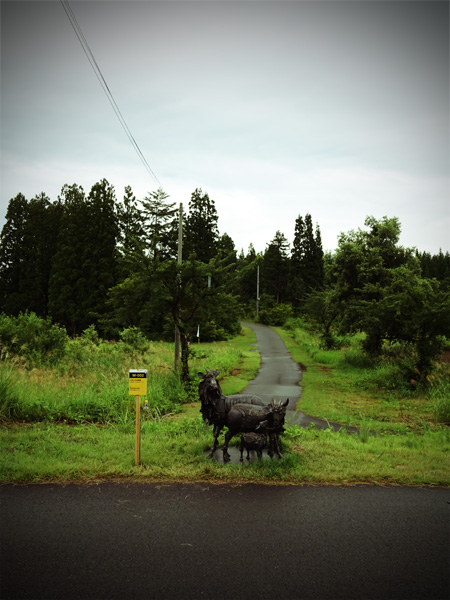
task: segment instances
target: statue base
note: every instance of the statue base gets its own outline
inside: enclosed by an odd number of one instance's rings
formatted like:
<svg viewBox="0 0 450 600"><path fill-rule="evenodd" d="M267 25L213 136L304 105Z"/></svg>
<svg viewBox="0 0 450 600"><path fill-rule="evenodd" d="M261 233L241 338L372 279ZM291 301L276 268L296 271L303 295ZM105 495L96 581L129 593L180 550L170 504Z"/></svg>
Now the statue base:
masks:
<svg viewBox="0 0 450 600"><path fill-rule="evenodd" d="M250 451L250 459L246 460L247 452L248 451L244 450L242 463L240 460L240 451L239 447L235 446L229 446L228 451L230 455L230 460L227 464L244 464L251 463L259 461L256 451ZM218 448L211 459L219 463L223 463L223 450L220 448ZM263 450L261 461L271 460L279 460L278 456L275 454L273 458L271 459L266 450ZM204 454L209 456L209 450Z"/></svg>

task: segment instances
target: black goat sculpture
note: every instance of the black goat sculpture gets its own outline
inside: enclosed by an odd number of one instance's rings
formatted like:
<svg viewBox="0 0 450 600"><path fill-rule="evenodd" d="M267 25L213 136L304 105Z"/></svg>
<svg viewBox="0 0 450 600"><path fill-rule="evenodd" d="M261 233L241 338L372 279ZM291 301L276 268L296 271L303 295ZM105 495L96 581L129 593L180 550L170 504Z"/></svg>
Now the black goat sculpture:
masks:
<svg viewBox="0 0 450 600"><path fill-rule="evenodd" d="M223 462L229 462L228 444L233 436L239 433L255 432L269 435L270 445L268 453L271 457L276 453L281 458L279 443L279 435L284 431L283 427L285 419L286 409L289 399L284 402L274 399L267 407L257 395L242 395L224 396L217 378L219 371L207 369L206 373L199 372L198 376L203 380L199 383L199 394L201 402L200 411L205 422L213 426L213 445L210 450L209 457L213 456L218 444L218 437L224 425L228 428L223 449Z"/></svg>
<svg viewBox="0 0 450 600"><path fill-rule="evenodd" d="M269 436L270 443L268 453L271 458L276 453L280 459L282 456L279 445L279 435L284 432L283 426L285 421L286 409L290 399L286 399L286 401L277 400L273 400L269 405L261 407L242 404L236 404L232 406L226 415L225 424L228 430L225 436L225 440L223 448L223 458L224 462L229 462L230 458L228 451L228 445L233 436L242 432L251 432L264 433Z"/></svg>
<svg viewBox="0 0 450 600"><path fill-rule="evenodd" d="M205 422L213 426L213 444L210 450L209 457L212 457L218 445L218 438L221 431L225 425L226 417L233 405L240 404L246 404L264 407L264 403L257 395L235 395L225 396L222 392L220 385L217 379L220 371L207 369L206 373L198 372L201 381L198 386L201 405L200 411Z"/></svg>
<svg viewBox="0 0 450 600"><path fill-rule="evenodd" d="M243 454L245 449L247 452L246 460L250 460L250 451L256 451L258 459L262 459L262 453L267 444L267 433L248 432L241 435L240 452L240 461L243 462Z"/></svg>

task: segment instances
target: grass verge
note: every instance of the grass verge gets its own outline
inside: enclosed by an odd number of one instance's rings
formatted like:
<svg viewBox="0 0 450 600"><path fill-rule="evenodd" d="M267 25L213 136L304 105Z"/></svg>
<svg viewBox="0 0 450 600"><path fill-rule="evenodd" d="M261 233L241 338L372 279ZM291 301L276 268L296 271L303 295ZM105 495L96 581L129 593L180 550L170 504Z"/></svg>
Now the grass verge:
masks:
<svg viewBox="0 0 450 600"><path fill-rule="evenodd" d="M389 386L390 374L385 366L377 367L354 365L347 361L348 352L344 351L311 351L311 342L307 332L302 332L301 344L296 340L291 333L279 327L275 327L295 361L301 365L303 371L302 394L297 408L308 415L340 423L346 426L352 425L365 428L369 427L373 432L405 433L416 430L419 434L424 426L429 427L436 426L432 400L418 391L405 391L391 390Z"/></svg>
<svg viewBox="0 0 450 600"><path fill-rule="evenodd" d="M112 479L130 479L142 481L208 481L237 483L298 484L353 484L357 483L450 486L450 428L435 426L424 418L420 427L401 420L401 412L388 406L389 412L382 413L382 395L354 388L354 373L342 376L335 365L313 359L282 330L278 330L296 360L306 365L301 408L308 413L347 424L358 424L361 428L361 435L348 434L345 429L338 433L328 430L288 428L283 438L284 459L238 464L219 464L207 458L205 452L212 442L212 428L204 426L199 413L199 402L189 402L178 415L155 415L143 419L141 430L141 465L134 466L134 420L132 415L115 422L90 424L42 422L14 423L3 422L0 426L0 481L14 483L57 481L61 482ZM256 337L250 329L244 329L242 334L226 343L203 344L193 347L191 365L193 374L208 367L221 369L221 384L226 394L238 393L253 378L259 366L259 355L250 348ZM171 358L172 347L154 345L152 352L154 370L170 370L164 352ZM40 377L43 387L49 381L44 372L38 371L33 374L21 374L23 385L32 378L34 384ZM18 388L11 385L8 389L12 399ZM419 408L410 411L419 419ZM126 368L122 365L122 376L126 377ZM148 364L139 362L138 366L144 368ZM98 386L98 379L94 378L93 384ZM76 377L83 377L80 369Z"/></svg>
<svg viewBox="0 0 450 600"><path fill-rule="evenodd" d="M211 428L205 428L199 416L175 421L162 421L145 422L142 427L141 448L141 465L134 466L134 433L131 427L114 426L33 424L26 426L15 425L1 426L0 474L3 482L87 481L91 480L123 478L144 481L213 481L217 482L283 484L354 484L358 483L448 486L450 482L449 468L450 434L449 429L425 433L420 436L410 433L393 435L359 436L342 432L338 434L328 430L289 428L283 438L284 458L241 464L220 464L207 458L205 451L212 442Z"/></svg>

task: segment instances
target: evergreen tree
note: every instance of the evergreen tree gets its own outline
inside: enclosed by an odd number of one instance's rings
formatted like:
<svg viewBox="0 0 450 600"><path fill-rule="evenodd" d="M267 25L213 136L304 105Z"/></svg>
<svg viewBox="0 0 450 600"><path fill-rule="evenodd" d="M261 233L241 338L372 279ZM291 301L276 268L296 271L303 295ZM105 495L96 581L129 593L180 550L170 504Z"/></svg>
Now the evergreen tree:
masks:
<svg viewBox="0 0 450 600"><path fill-rule="evenodd" d="M2 230L0 240L0 311L12 315L16 315L27 309L26 300L21 289L21 282L23 271L25 267L25 259L23 252L26 236L26 226L29 210L28 201L20 192L16 197L10 200L6 215L6 222Z"/></svg>
<svg viewBox="0 0 450 600"><path fill-rule="evenodd" d="M52 205L49 198L42 192L29 202L20 194L10 201L6 217L6 223L2 231L0 243L0 299L1 309L9 314L16 315L22 312L31 311L40 316L46 316L48 308L48 287L52 257L56 248L55 242L58 233L60 209L59 205Z"/></svg>
<svg viewBox="0 0 450 600"><path fill-rule="evenodd" d="M146 228L146 234L150 256L154 261L166 259L172 254L171 249L173 246L173 230L172 226L177 209L174 208L175 203L166 203L168 196L161 187L156 191L151 193L142 201L143 211L147 221Z"/></svg>
<svg viewBox="0 0 450 600"><path fill-rule="evenodd" d="M250 244L247 255L244 255L243 250L238 258L236 275L238 288L238 294L242 305L252 312L255 310L256 302L257 280L257 267L261 260L261 256L257 255L255 250L252 244Z"/></svg>
<svg viewBox="0 0 450 600"><path fill-rule="evenodd" d="M272 296L277 304L282 303L286 300L286 294L289 278L289 245L287 240L281 232L277 231L274 238L267 247L263 257L261 268L261 288L264 292Z"/></svg>
<svg viewBox="0 0 450 600"><path fill-rule="evenodd" d="M144 215L137 205L137 201L130 186L126 186L122 204L117 203L117 211L119 230L119 264L120 278L124 279L131 272L136 268L139 268L139 263L142 262L145 253L144 230Z"/></svg>
<svg viewBox="0 0 450 600"><path fill-rule="evenodd" d="M66 326L70 333L79 333L92 324L98 327L106 311L107 291L117 283L117 250L116 246L119 234L115 205L114 188L105 180L94 184L87 199L82 188L77 186L64 186L61 198L64 207L58 239L57 251L54 257L50 282L49 300L50 312L54 319Z"/></svg>
<svg viewBox="0 0 450 600"><path fill-rule="evenodd" d="M291 255L291 277L289 291L289 295L294 305L298 306L308 293L314 290L320 289L323 284L324 274L323 253L320 229L317 224L315 235L314 234L311 215L307 213L304 220L300 214L295 221L295 229L293 245Z"/></svg>
<svg viewBox="0 0 450 600"><path fill-rule="evenodd" d="M42 193L29 202L29 212L26 227L26 238L24 252L26 261L24 270L21 280L21 284L24 294L27 299L27 310L34 312L39 316L45 317L48 313L48 292L52 260L56 250L56 242L58 235L60 219L62 210L60 203L52 204L46 194Z"/></svg>
<svg viewBox="0 0 450 600"><path fill-rule="evenodd" d="M218 240L217 247L217 256L221 258L224 269L222 270L223 274L219 280L215 280L214 285L225 285L227 291L236 295L239 293L236 276L237 262L236 250L234 242L230 236L225 232Z"/></svg>
<svg viewBox="0 0 450 600"><path fill-rule="evenodd" d="M430 279L434 278L441 282L445 289L450 289L450 252L443 253L441 249L437 255L431 255L431 253L425 252L416 254L420 261L422 273L423 277Z"/></svg>
<svg viewBox="0 0 450 600"><path fill-rule="evenodd" d="M197 259L207 264L217 253L218 247L218 217L214 201L209 198L208 194L197 188L192 194L189 204L189 214L185 221L184 236L183 256L187 258L192 254L195 253Z"/></svg>

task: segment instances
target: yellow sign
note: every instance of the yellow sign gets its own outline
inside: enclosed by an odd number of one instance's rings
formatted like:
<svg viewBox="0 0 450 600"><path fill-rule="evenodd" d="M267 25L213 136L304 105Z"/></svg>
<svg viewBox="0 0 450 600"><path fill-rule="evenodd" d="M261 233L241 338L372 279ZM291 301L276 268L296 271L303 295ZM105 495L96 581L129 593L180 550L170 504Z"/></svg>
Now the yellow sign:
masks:
<svg viewBox="0 0 450 600"><path fill-rule="evenodd" d="M129 395L147 395L147 370L141 369L129 369Z"/></svg>

